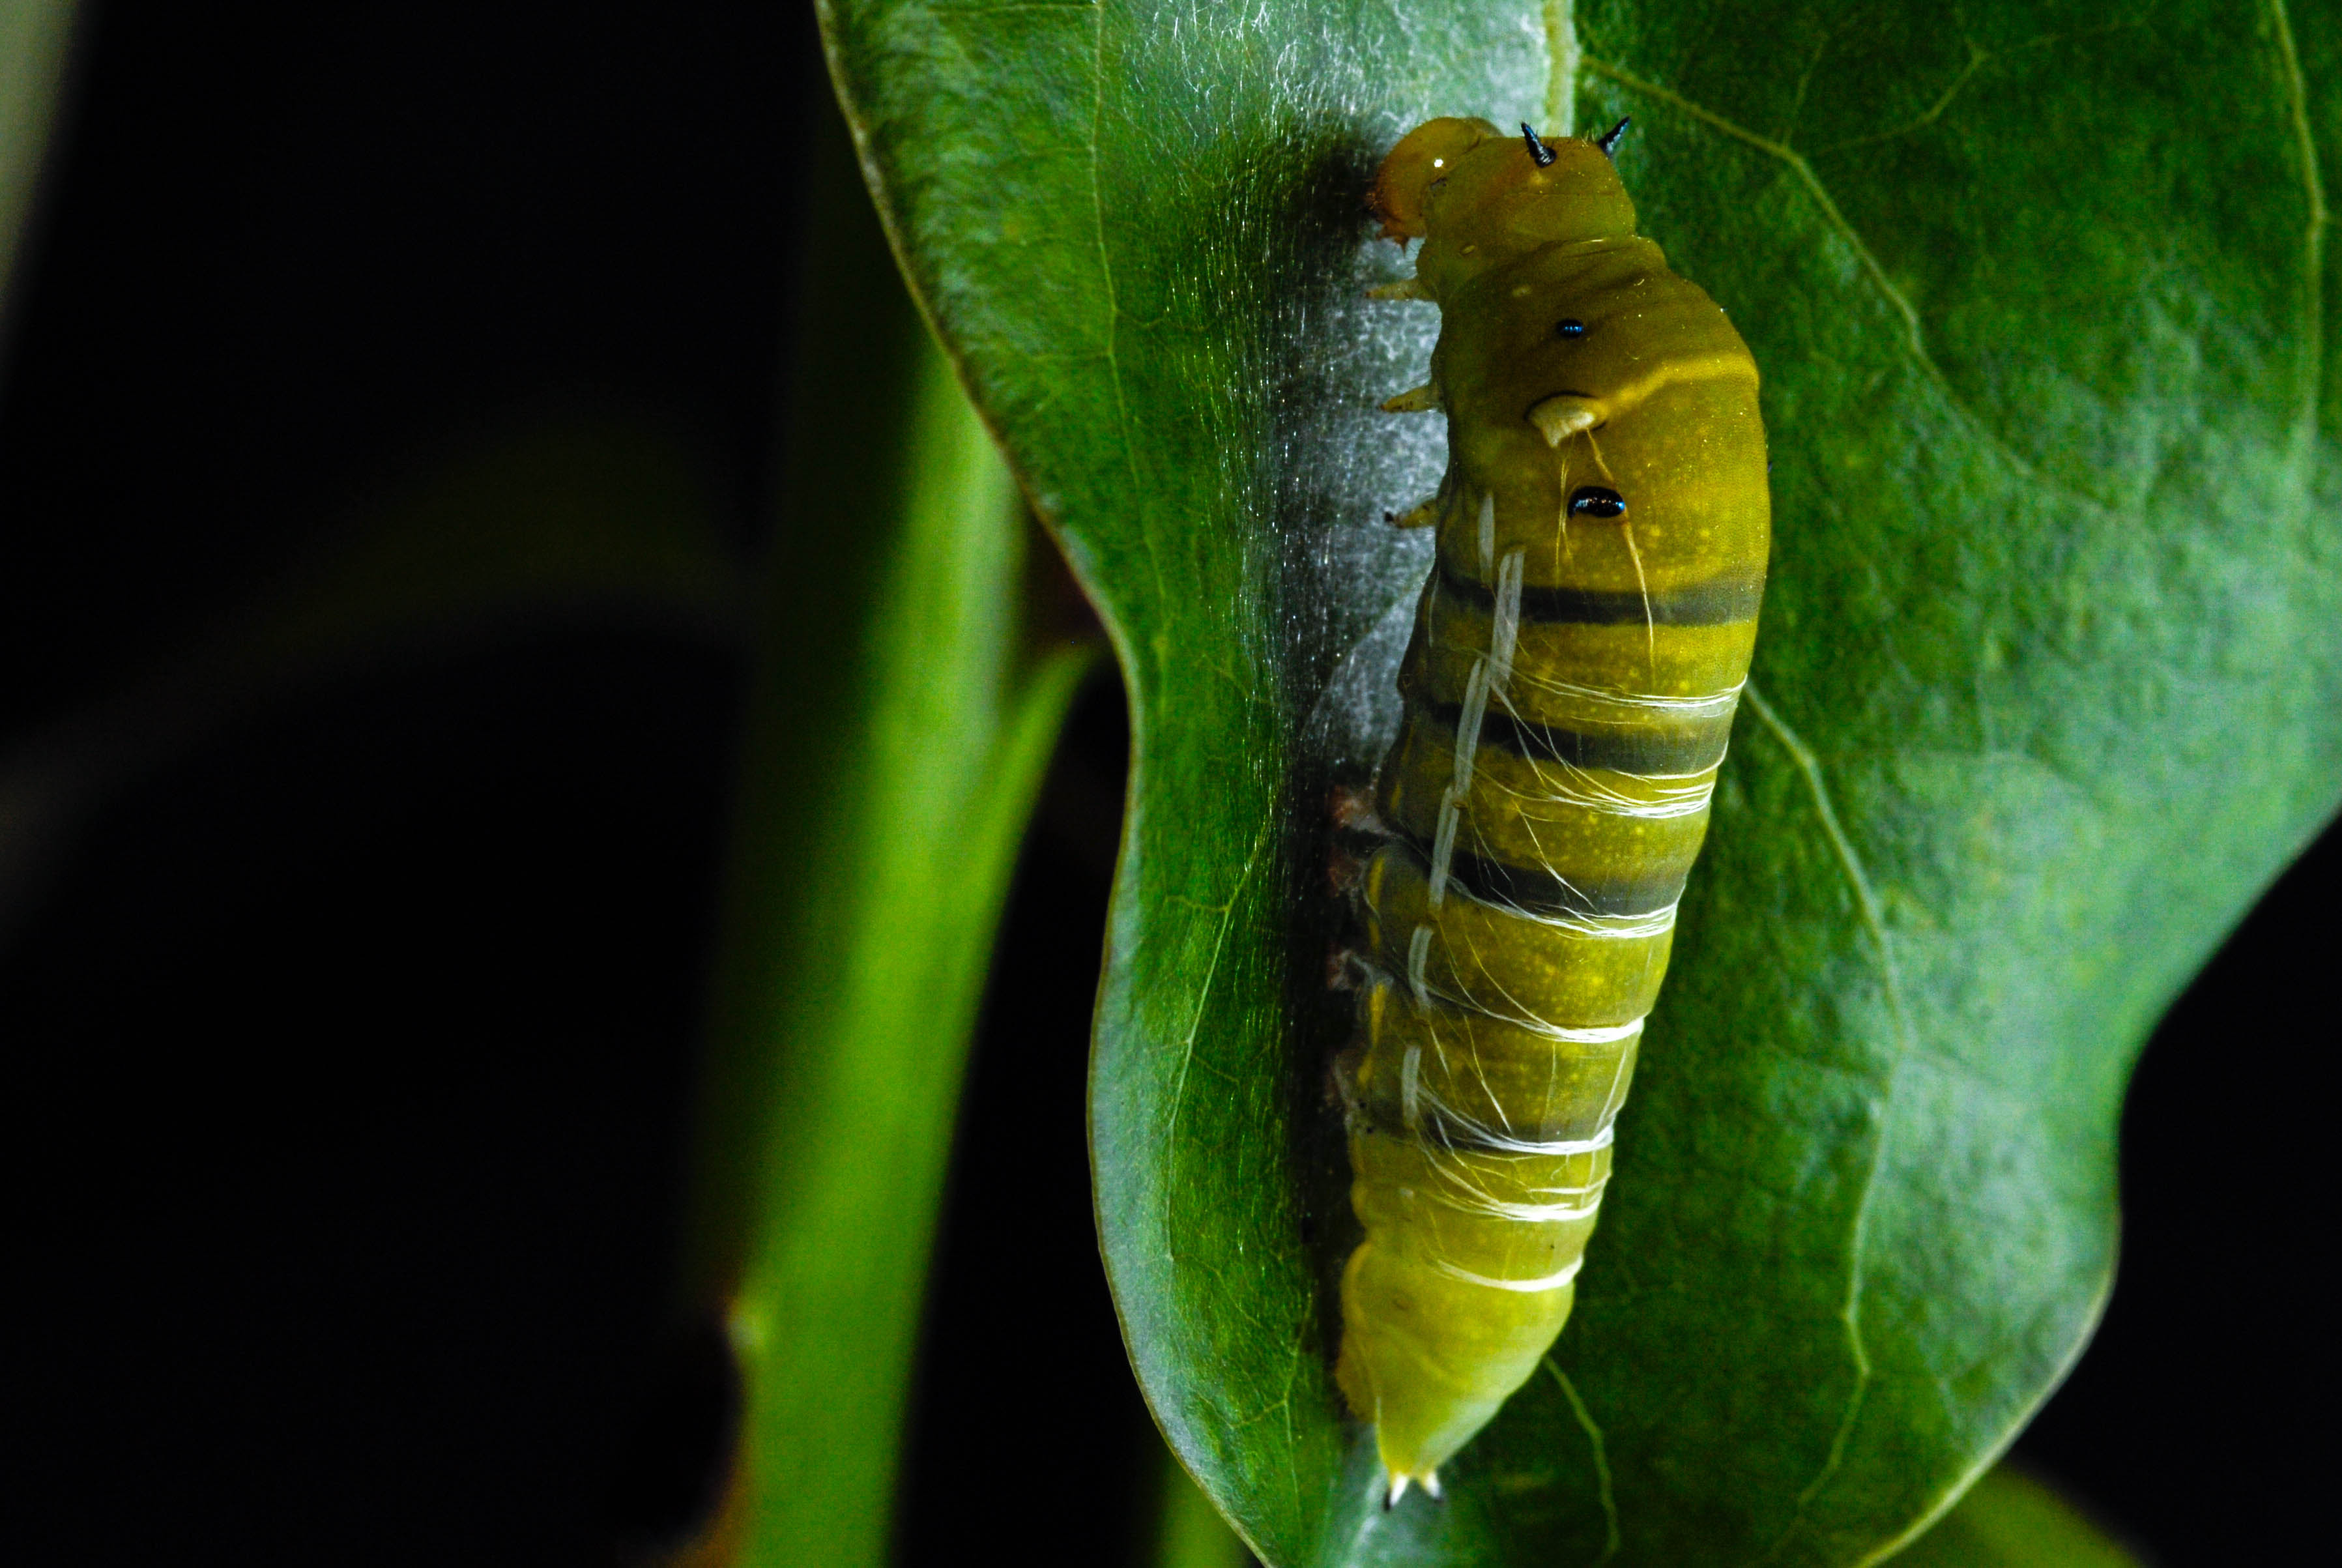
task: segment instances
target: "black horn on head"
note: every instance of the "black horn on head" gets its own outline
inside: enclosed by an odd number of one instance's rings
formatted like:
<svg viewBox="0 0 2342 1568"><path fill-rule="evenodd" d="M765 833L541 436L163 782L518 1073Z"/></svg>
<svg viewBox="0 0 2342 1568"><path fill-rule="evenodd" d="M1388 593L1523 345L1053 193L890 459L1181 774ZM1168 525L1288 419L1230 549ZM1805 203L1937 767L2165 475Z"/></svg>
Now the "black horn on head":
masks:
<svg viewBox="0 0 2342 1568"><path fill-rule="evenodd" d="M1596 140L1596 146L1607 157L1615 158L1615 150L1631 122L1631 117L1624 117L1608 131Z"/></svg>
<svg viewBox="0 0 2342 1568"><path fill-rule="evenodd" d="M1521 129L1526 148L1536 165L1540 167L1547 166L1556 160L1556 155L1538 136L1534 129L1526 123L1522 123Z"/></svg>

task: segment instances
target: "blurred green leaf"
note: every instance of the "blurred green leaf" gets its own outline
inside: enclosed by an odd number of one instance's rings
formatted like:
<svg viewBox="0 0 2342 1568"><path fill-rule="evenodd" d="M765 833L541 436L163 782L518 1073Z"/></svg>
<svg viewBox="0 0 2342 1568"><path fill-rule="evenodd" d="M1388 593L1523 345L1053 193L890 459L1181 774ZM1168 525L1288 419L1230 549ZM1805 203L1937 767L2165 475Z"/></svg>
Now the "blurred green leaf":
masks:
<svg viewBox="0 0 2342 1568"><path fill-rule="evenodd" d="M631 624L744 642L748 622L745 575L717 536L701 476L675 442L624 420L573 414L512 430L447 459L327 536L312 555L125 689L36 733L9 737L0 754L0 937L4 937L81 819L141 771L203 736L370 662L420 655L466 640L525 634L547 620Z"/></svg>
<svg viewBox="0 0 2342 1568"><path fill-rule="evenodd" d="M1136 771L1095 1046L1092 1130L1101 1234L1133 1361L1166 1434L1268 1562L1847 1563L1872 1561L1942 1505L2027 1417L2080 1351L2112 1277L2116 1113L2138 1044L2167 1000L2342 794L2342 529L2337 526L2334 255L2326 205L2342 121L2342 46L2329 9L2290 21L2278 0L1830 5L1684 0L1271 0L1238 6L824 0L828 41L865 159L918 286L994 426L1108 620L1132 694ZM1620 165L1650 233L1741 325L1766 374L1778 541L1754 683L1620 1137L1617 1175L1570 1325L1549 1366L1455 1464L1449 1504L1372 1511L1369 1468L1328 1379L1343 1203L1322 1063L1346 1026L1317 994L1330 916L1316 866L1324 780L1371 765L1393 720L1390 682L1426 556L1377 521L1436 483L1440 438L1371 406L1418 379L1434 328L1427 308L1359 302L1398 262L1368 242L1359 196L1377 155L1422 117L1457 113L1580 127L1636 116Z"/></svg>
<svg viewBox="0 0 2342 1568"><path fill-rule="evenodd" d="M746 746L688 1292L720 1305L745 1378L746 1411L725 1514L688 1561L876 1565L886 1559L896 1462L932 1240L968 1040L1017 844L1073 692L1096 650L1048 639L1024 611L1029 520L1011 476L905 290L834 115L827 115L808 155L808 241L780 526L766 584L764 641Z"/></svg>
<svg viewBox="0 0 2342 1568"><path fill-rule="evenodd" d="M2047 1486L2004 1465L1988 1473L1917 1541L1891 1559L1897 1568L2137 1568L2137 1559Z"/></svg>
<svg viewBox="0 0 2342 1568"><path fill-rule="evenodd" d="M32 205L63 84L75 10L72 0L0 0L0 328L5 326L16 253Z"/></svg>
<svg viewBox="0 0 2342 1568"><path fill-rule="evenodd" d="M747 577L713 526L713 506L698 474L674 442L617 419L572 417L523 429L447 464L279 587L271 604L247 615L224 637L217 657L255 668L287 668L387 639L512 623L532 613L658 619L744 638L750 625Z"/></svg>

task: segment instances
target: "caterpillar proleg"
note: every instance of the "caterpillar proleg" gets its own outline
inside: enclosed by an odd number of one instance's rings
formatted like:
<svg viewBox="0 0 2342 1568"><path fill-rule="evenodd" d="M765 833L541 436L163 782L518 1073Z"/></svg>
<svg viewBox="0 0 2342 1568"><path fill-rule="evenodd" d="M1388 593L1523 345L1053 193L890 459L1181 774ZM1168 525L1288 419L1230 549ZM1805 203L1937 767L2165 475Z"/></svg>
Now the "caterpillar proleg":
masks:
<svg viewBox="0 0 2342 1568"><path fill-rule="evenodd" d="M1391 1503L1414 1484L1436 1496L1439 1470L1529 1377L1568 1319L1611 1164L1613 1131L1669 956L1676 907L1707 828L1710 799L1749 662L1768 552L1769 503L1756 364L1721 309L1645 238L1610 157L1625 122L1599 140L1556 139L1452 117L1418 126L1384 161L1371 199L1387 238L1422 241L1414 278L1380 295L1436 301L1442 325L1427 385L1386 403L1392 412L1445 411L1451 461L1437 496L1396 521L1436 527L1436 553L1399 677L1406 717L1376 781L1378 816L1389 830L1358 881L1365 969L1356 1036L1343 1061L1355 1207L1366 1234L1345 1269L1339 1383L1357 1416L1374 1424Z"/></svg>

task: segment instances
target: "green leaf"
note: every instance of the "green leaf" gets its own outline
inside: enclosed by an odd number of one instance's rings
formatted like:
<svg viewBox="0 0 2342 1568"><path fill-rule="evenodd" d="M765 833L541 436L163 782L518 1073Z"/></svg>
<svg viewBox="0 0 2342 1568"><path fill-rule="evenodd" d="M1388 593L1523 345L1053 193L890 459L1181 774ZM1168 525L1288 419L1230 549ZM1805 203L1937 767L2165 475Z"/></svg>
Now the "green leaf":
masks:
<svg viewBox="0 0 2342 1568"><path fill-rule="evenodd" d="M834 66L901 250L988 416L1109 623L1133 696L1135 774L1096 1036L1092 1132L1102 1243L1135 1367L1168 1437L1269 1563L1874 1562L1941 1512L2008 1441L2077 1355L2111 1284L2116 1120L2130 1063L2162 1006L2342 795L2342 562L2328 189L2342 122L2342 37L2264 2L1775 4L1316 0L1216 6L826 0ZM1359 291L1399 265L1367 240L1359 195L1375 159L1411 124L1443 112L1581 127L1636 116L1620 164L1649 233L1733 314L1766 373L1777 541L1753 684L1620 1135L1617 1173L1570 1324L1547 1368L1456 1463L1448 1505L1371 1510L1368 1463L1328 1378L1344 1205L1323 1062L1346 1025L1323 996L1322 788L1334 769L1369 766L1391 724L1390 680L1426 556L1377 521L1435 484L1438 438L1371 407L1418 378L1434 327L1426 306L1366 306Z"/></svg>
<svg viewBox="0 0 2342 1568"><path fill-rule="evenodd" d="M63 85L75 8L70 0L0 0L0 327L5 327L9 287L21 236L30 216L57 102Z"/></svg>
<svg viewBox="0 0 2342 1568"><path fill-rule="evenodd" d="M968 1040L1015 853L1064 715L1095 649L1050 642L1021 612L1029 520L1008 472L903 286L835 117L824 115L808 156L807 249L779 527L766 581L761 652L750 702L686 1296L722 1312L746 1387L742 1428L724 1513L687 1561L874 1565L886 1561L894 1481L931 1245Z"/></svg>
<svg viewBox="0 0 2342 1568"><path fill-rule="evenodd" d="M2004 1465L1987 1473L1927 1533L1892 1559L1897 1568L2137 1568L2137 1559L2047 1487Z"/></svg>

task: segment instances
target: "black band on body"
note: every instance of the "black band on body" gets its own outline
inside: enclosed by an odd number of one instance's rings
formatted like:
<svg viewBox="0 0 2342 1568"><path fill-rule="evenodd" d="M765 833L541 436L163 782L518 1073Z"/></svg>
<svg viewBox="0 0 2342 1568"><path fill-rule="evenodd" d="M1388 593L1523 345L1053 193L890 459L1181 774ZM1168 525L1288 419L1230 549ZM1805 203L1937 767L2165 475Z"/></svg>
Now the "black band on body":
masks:
<svg viewBox="0 0 2342 1568"><path fill-rule="evenodd" d="M1647 621L1654 625L1720 626L1754 620L1758 612L1764 585L1762 579L1720 578L1649 594ZM1644 624L1646 619L1646 597L1641 592L1525 585L1520 597L1523 624ZM1438 589L1493 614L1496 593L1490 585L1459 575L1443 559L1438 577Z"/></svg>
<svg viewBox="0 0 2342 1568"><path fill-rule="evenodd" d="M1650 914L1667 909L1680 899L1689 867L1655 874L1630 874L1599 879L1566 878L1549 868L1516 866L1456 851L1451 854L1448 880L1480 901L1500 908L1512 907L1527 914L1623 916ZM1408 834L1412 848L1428 864L1430 846Z"/></svg>
<svg viewBox="0 0 2342 1568"><path fill-rule="evenodd" d="M1726 754L1733 723L1732 714L1677 721L1664 726L1584 730L1537 724L1492 707L1483 718L1480 743L1530 761L1555 761L1580 767L1643 775L1681 775L1699 773L1718 765ZM1421 712L1435 732L1453 736L1462 718L1460 704L1426 704Z"/></svg>

